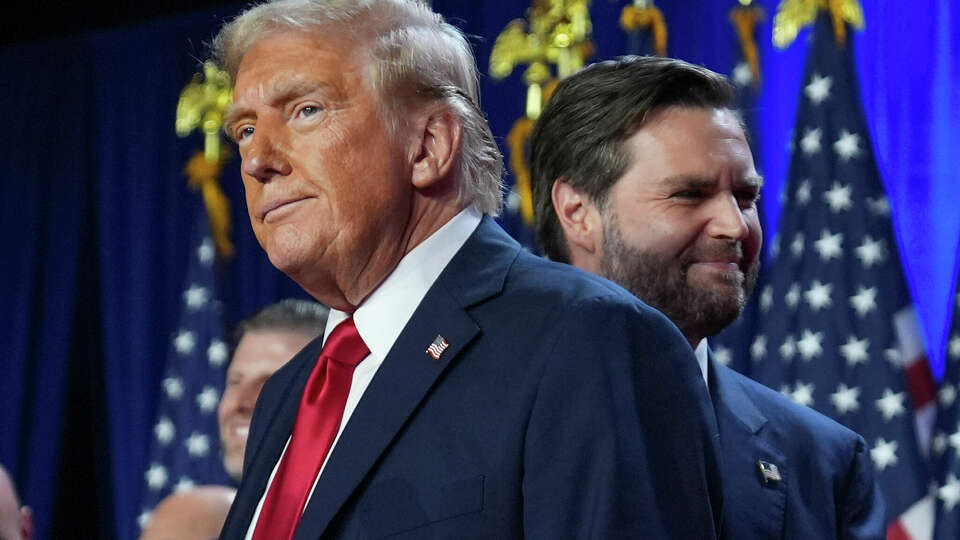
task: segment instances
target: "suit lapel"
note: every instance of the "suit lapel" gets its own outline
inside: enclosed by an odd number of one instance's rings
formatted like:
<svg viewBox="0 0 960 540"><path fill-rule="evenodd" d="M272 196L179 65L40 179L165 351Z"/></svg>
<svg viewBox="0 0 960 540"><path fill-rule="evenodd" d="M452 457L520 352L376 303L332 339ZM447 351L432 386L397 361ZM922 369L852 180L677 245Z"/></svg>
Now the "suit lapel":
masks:
<svg viewBox="0 0 960 540"><path fill-rule="evenodd" d="M789 476L790 469L785 456L774 445L767 435L770 431L766 418L746 393L734 371L716 362L711 353L710 358L710 387L719 426L723 459L725 538L751 538L762 539L782 537L786 497L786 483L797 480ZM760 469L760 461L776 466L780 479L764 479Z"/></svg>
<svg viewBox="0 0 960 540"><path fill-rule="evenodd" d="M317 484L294 536L294 540L317 539L324 533L331 521L405 424L438 378L481 331L466 311L466 307L490 297L502 290L507 270L520 249L486 216L481 224L433 285L396 341L362 397L336 445ZM437 361L427 353L427 348L439 334L450 344ZM503 250L504 245L514 249Z"/></svg>
<svg viewBox="0 0 960 540"><path fill-rule="evenodd" d="M305 384L319 356L322 345L322 335L309 344L275 376L281 377L279 389L261 395L264 407L262 416L263 422L259 417L256 426L258 432L251 432L245 458L243 477L222 534L222 538L244 538L257 505L264 493L270 476L281 455L292 430ZM262 431L259 426L266 426Z"/></svg>

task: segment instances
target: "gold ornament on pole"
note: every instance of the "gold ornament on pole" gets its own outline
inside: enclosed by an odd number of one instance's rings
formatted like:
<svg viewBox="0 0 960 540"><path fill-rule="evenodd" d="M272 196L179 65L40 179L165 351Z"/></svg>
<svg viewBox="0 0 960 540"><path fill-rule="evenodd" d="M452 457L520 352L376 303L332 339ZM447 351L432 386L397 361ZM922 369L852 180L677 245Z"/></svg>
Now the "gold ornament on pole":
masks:
<svg viewBox="0 0 960 540"><path fill-rule="evenodd" d="M208 216L214 241L220 256L225 257L234 253L229 237L230 223L229 202L220 187L218 180L224 164L229 158L229 151L221 145L220 136L224 112L233 99L229 75L210 61L204 63L203 74L197 73L181 93L177 107L175 129L178 136L185 137L199 128L204 134L204 150L195 154L189 161L185 170L191 187L201 193Z"/></svg>
<svg viewBox="0 0 960 540"><path fill-rule="evenodd" d="M846 23L851 24L854 28L863 29L864 23L863 12L858 0L783 0L779 5L774 19L773 36L773 44L779 48L786 48L793 42L801 29L813 23L819 10L828 10L832 20L836 42L842 47L846 41Z"/></svg>
<svg viewBox="0 0 960 540"><path fill-rule="evenodd" d="M752 78L751 83L755 87L759 86L761 75L759 63L759 55L755 37L756 25L766 17L762 8L752 4L752 0L739 0L740 5L731 9L730 18L738 37L743 57L749 67Z"/></svg>
<svg viewBox="0 0 960 540"><path fill-rule="evenodd" d="M523 76L527 86L525 116L515 122L507 137L510 154L510 168L516 179L516 186L520 199L521 214L525 223L533 224L533 211L530 175L525 158L525 147L534 122L538 118L546 100L551 81L556 81L550 66L556 66L556 78L561 79L580 69L594 50L589 38L592 28L589 12L589 0L534 0L527 13L527 20L517 19L511 21L496 39L490 57L489 72L494 79L503 79L510 75L517 66L528 65Z"/></svg>
<svg viewBox="0 0 960 540"><path fill-rule="evenodd" d="M650 30L653 36L654 50L658 56L667 56L667 29L662 12L654 5L652 0L633 0L632 4L625 7L621 13L620 24L623 29L628 32L636 32L642 30Z"/></svg>

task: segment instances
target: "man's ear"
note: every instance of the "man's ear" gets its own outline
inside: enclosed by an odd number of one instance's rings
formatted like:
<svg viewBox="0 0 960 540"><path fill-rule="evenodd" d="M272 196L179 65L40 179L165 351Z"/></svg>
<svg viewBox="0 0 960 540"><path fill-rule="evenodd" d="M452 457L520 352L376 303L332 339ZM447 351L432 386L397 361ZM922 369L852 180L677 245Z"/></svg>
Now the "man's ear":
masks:
<svg viewBox="0 0 960 540"><path fill-rule="evenodd" d="M414 186L419 189L429 188L452 173L461 141L461 127L460 120L449 109L437 109L428 115L418 138L419 143L413 163L412 180Z"/></svg>
<svg viewBox="0 0 960 540"><path fill-rule="evenodd" d="M600 249L603 237L602 219L599 210L590 198L581 190L573 186L562 178L554 182L551 193L554 208L569 247L572 262L578 266L583 266L577 261L600 256Z"/></svg>

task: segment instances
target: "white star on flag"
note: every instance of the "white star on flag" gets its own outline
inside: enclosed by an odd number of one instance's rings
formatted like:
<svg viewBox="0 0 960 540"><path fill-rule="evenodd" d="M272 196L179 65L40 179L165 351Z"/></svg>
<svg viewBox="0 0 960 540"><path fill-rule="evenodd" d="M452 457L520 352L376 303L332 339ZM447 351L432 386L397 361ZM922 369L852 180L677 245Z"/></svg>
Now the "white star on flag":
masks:
<svg viewBox="0 0 960 540"><path fill-rule="evenodd" d="M182 492L193 488L195 484L191 479L184 476L180 478L174 487L174 492Z"/></svg>
<svg viewBox="0 0 960 540"><path fill-rule="evenodd" d="M214 338L216 339L211 340L210 344L207 349L207 358L211 365L218 366L222 366L228 357L228 347L222 340Z"/></svg>
<svg viewBox="0 0 960 540"><path fill-rule="evenodd" d="M184 292L184 300L188 308L195 311L203 308L209 300L210 296L209 290L207 288L193 284Z"/></svg>
<svg viewBox="0 0 960 540"><path fill-rule="evenodd" d="M730 349L722 346L718 346L713 352L714 358L720 363L724 365L729 365L732 360L732 353Z"/></svg>
<svg viewBox="0 0 960 540"><path fill-rule="evenodd" d="M167 417L162 417L154 428L154 433L157 439L164 445L169 443L175 437L175 427L172 421Z"/></svg>
<svg viewBox="0 0 960 540"><path fill-rule="evenodd" d="M210 445L209 438L207 435L197 432L192 432L185 442L189 454L194 457L203 457L208 453Z"/></svg>
<svg viewBox="0 0 960 540"><path fill-rule="evenodd" d="M797 348L803 359L808 361L815 357L820 356L823 350L822 348L823 332L812 332L805 329L803 332L802 338L797 342Z"/></svg>
<svg viewBox="0 0 960 540"><path fill-rule="evenodd" d="M829 97L832 81L830 76L822 77L818 74L813 74L811 80L803 90L812 103L818 105Z"/></svg>
<svg viewBox="0 0 960 540"><path fill-rule="evenodd" d="M804 206L810 201L811 197L811 184L810 180L804 179L800 184L796 191L796 199L800 206ZM819 146L819 138L818 140L818 148Z"/></svg>
<svg viewBox="0 0 960 540"><path fill-rule="evenodd" d="M821 138L822 136L820 128L806 129L803 137L800 142L801 149L806 155L810 156L821 151Z"/></svg>
<svg viewBox="0 0 960 540"><path fill-rule="evenodd" d="M958 424L956 431L948 436L948 441L949 445L953 448L954 452L960 455L960 424Z"/></svg>
<svg viewBox="0 0 960 540"><path fill-rule="evenodd" d="M210 412L216 409L219 401L219 396L217 390L214 388L209 386L205 386L196 398L197 403L201 410L205 412Z"/></svg>
<svg viewBox="0 0 960 540"><path fill-rule="evenodd" d="M874 198L866 198L867 207L872 213L879 216L888 217L890 216L890 208L889 199L885 196Z"/></svg>
<svg viewBox="0 0 960 540"><path fill-rule="evenodd" d="M843 240L843 233L832 234L828 230L824 229L819 240L814 242L814 246L823 261L828 261L834 258L838 258L842 253L841 245Z"/></svg>
<svg viewBox="0 0 960 540"><path fill-rule="evenodd" d="M854 249L856 255L860 260L864 267L869 268L879 262L883 262L886 257L886 250L883 240L874 240L871 236L867 235L862 244Z"/></svg>
<svg viewBox="0 0 960 540"><path fill-rule="evenodd" d="M208 266L214 261L215 251L214 245L212 239L209 237L205 237L200 245L197 249L197 255L198 259L203 265Z"/></svg>
<svg viewBox="0 0 960 540"><path fill-rule="evenodd" d="M752 359L759 360L766 356L767 348L767 341L765 336L761 334L755 337L750 347L750 352Z"/></svg>
<svg viewBox="0 0 960 540"><path fill-rule="evenodd" d="M798 381L795 386L795 390L791 394L792 399L797 403L809 407L813 405L814 401L813 395L814 391L814 384L810 383L806 384Z"/></svg>
<svg viewBox="0 0 960 540"><path fill-rule="evenodd" d="M852 206L852 189L850 185L842 185L837 182L833 182L831 189L824 192L823 196L825 201L828 205L833 213L837 213L841 211L850 209Z"/></svg>
<svg viewBox="0 0 960 540"><path fill-rule="evenodd" d="M832 303L831 295L832 289L832 285L828 283L826 284L822 283L818 280L814 280L810 288L804 292L804 298L813 311L818 311L824 308L829 307Z"/></svg>
<svg viewBox="0 0 960 540"><path fill-rule="evenodd" d="M840 136L835 142L833 146L834 150L842 160L848 160L860 154L859 142L860 138L857 134L842 130Z"/></svg>
<svg viewBox="0 0 960 540"><path fill-rule="evenodd" d="M846 343L840 346L840 353L846 360L848 366L853 367L859 364L865 364L869 357L867 353L869 342L868 338L858 339L851 335L848 339Z"/></svg>
<svg viewBox="0 0 960 540"><path fill-rule="evenodd" d="M161 489L166 484L167 478L166 468L159 464L153 463L146 472L146 480L150 489L157 490Z"/></svg>
<svg viewBox="0 0 960 540"><path fill-rule="evenodd" d="M782 357L788 360L792 359L796 352L796 345L794 337L788 334L786 338L779 348L779 352Z"/></svg>
<svg viewBox="0 0 960 540"><path fill-rule="evenodd" d="M896 440L886 441L882 438L879 438L875 446L870 451L871 457L878 471L883 471L886 467L897 464L897 459L896 452L898 448L898 444Z"/></svg>
<svg viewBox="0 0 960 540"><path fill-rule="evenodd" d="M785 296L785 302L789 307L794 308L798 305L800 298L801 293L799 285L797 283L793 283Z"/></svg>
<svg viewBox="0 0 960 540"><path fill-rule="evenodd" d="M952 384L945 381L937 393L937 398L940 404L945 408L950 407L956 399L957 392L956 391L956 387Z"/></svg>
<svg viewBox="0 0 960 540"><path fill-rule="evenodd" d="M760 306L761 310L765 312L769 310L772 306L773 302L773 289L771 285L765 285L760 295Z"/></svg>
<svg viewBox="0 0 960 540"><path fill-rule="evenodd" d="M938 455L941 455L946 450L947 444L947 439L946 435L942 432L937 432L931 440L931 447L932 451Z"/></svg>
<svg viewBox="0 0 960 540"><path fill-rule="evenodd" d="M169 377L164 379L162 383L164 390L169 398L175 400L179 399L182 395L184 391L184 386L182 380L177 377Z"/></svg>
<svg viewBox="0 0 960 540"><path fill-rule="evenodd" d="M882 414L885 420L889 421L895 417L900 415L905 412L904 402L905 394L901 392L895 393L889 389L885 389L882 397L876 401L876 407Z"/></svg>
<svg viewBox="0 0 960 540"><path fill-rule="evenodd" d="M194 349L196 342L195 334L191 331L185 330L181 330L174 339L174 343L173 344L175 349L179 354L184 355L190 354Z"/></svg>
<svg viewBox="0 0 960 540"><path fill-rule="evenodd" d="M790 245L790 250L792 255L796 257L800 257L804 251L804 243L805 239L802 232L798 232L794 237L794 238Z"/></svg>
<svg viewBox="0 0 960 540"><path fill-rule="evenodd" d="M856 295L850 297L850 303L859 316L863 317L872 311L876 308L876 297L877 293L876 288L872 287L867 288L867 287L860 286Z"/></svg>
<svg viewBox="0 0 960 540"><path fill-rule="evenodd" d="M859 410L859 401L860 389L856 387L849 387L845 384L841 383L838 387L836 392L830 395L830 401L841 415L851 411L855 411Z"/></svg>
<svg viewBox="0 0 960 540"><path fill-rule="evenodd" d="M753 81L753 76L752 71L746 62L739 62L735 67L732 73L732 78L737 85L742 86L749 86Z"/></svg>
<svg viewBox="0 0 960 540"><path fill-rule="evenodd" d="M144 510L138 515L137 519L137 523L140 529L144 529L148 525L150 520L152 517L152 512L148 511L149 510Z"/></svg>
<svg viewBox="0 0 960 540"><path fill-rule="evenodd" d="M945 484L937 489L937 496L943 503L944 507L948 512L953 510L960 500L960 482L954 474L950 473L947 478Z"/></svg>
<svg viewBox="0 0 960 540"><path fill-rule="evenodd" d="M952 336L949 341L948 346L948 355L951 359L955 360L960 359L960 334Z"/></svg>

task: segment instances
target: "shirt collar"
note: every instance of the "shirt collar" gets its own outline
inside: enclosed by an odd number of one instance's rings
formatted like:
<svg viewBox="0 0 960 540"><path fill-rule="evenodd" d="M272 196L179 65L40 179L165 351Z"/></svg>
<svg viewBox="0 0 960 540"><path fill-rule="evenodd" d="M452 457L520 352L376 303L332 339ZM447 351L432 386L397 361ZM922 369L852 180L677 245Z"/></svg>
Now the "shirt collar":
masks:
<svg viewBox="0 0 960 540"><path fill-rule="evenodd" d="M356 309L353 314L355 324L360 335L373 356L382 361L425 296L442 271L481 222L482 214L472 206L463 210L402 258L396 267L388 276ZM324 340L339 323L348 318L351 314L331 309L324 334Z"/></svg>
<svg viewBox="0 0 960 540"><path fill-rule="evenodd" d="M706 338L703 338L698 344L694 351L704 382L707 383L708 379L708 352L709 346Z"/></svg>

